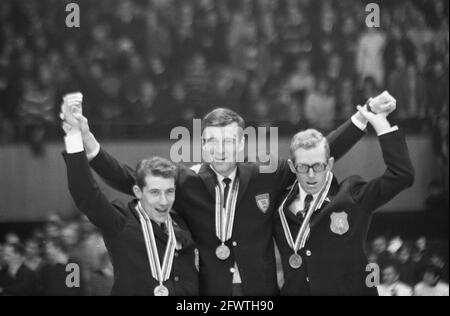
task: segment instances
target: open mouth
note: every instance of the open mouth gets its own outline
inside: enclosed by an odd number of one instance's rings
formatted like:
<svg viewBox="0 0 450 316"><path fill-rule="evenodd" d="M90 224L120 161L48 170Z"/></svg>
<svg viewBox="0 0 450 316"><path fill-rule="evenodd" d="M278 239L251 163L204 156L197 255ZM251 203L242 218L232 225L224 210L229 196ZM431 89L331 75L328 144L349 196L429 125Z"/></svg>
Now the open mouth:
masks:
<svg viewBox="0 0 450 316"><path fill-rule="evenodd" d="M155 208L155 210L159 213L167 213L168 209L166 208Z"/></svg>

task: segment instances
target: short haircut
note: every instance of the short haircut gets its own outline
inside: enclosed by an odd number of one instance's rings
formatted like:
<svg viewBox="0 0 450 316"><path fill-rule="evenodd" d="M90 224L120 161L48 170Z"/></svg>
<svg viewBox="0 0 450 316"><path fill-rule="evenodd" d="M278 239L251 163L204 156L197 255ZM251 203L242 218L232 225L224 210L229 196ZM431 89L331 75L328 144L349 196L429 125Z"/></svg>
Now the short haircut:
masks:
<svg viewBox="0 0 450 316"><path fill-rule="evenodd" d="M218 108L208 113L203 119L202 122L202 133L206 127L224 127L229 125L233 123L237 123L239 127L243 130L245 129L245 122L243 118L238 114L230 109L222 108Z"/></svg>
<svg viewBox="0 0 450 316"><path fill-rule="evenodd" d="M136 185L141 189L146 186L145 178L150 175L163 178L170 179L176 179L177 173L177 167L173 163L166 159L159 157L153 157L151 158L142 160L138 165L136 169Z"/></svg>
<svg viewBox="0 0 450 316"><path fill-rule="evenodd" d="M326 154L326 159L330 159L330 149L328 141L323 135L323 134L316 130L312 129L309 129L304 131L300 132L293 136L291 141L290 150L291 160L295 162L295 152L300 148L308 150L309 149L315 148L322 144L325 148Z"/></svg>

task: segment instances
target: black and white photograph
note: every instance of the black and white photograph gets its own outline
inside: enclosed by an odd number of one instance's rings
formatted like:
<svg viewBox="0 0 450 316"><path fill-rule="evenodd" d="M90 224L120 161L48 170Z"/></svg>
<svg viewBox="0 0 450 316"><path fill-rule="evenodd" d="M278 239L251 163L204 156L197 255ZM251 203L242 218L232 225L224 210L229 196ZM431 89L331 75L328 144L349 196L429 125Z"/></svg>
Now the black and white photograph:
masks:
<svg viewBox="0 0 450 316"><path fill-rule="evenodd" d="M0 297L23 296L170 296L170 302L154 298L151 303L166 307L168 312L278 312L295 302L287 297L308 296L449 296L449 1L441 0L0 0Z"/></svg>

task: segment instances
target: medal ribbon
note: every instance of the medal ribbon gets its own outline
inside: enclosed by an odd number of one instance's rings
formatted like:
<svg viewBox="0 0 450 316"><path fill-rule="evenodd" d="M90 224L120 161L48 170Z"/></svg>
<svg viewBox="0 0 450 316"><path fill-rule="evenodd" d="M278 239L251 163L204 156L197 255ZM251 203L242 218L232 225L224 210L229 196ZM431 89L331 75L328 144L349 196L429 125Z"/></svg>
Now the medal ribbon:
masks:
<svg viewBox="0 0 450 316"><path fill-rule="evenodd" d="M325 185L321 190L313 205L311 205L304 219L296 238L295 243L291 233L286 217L284 213L284 206L287 200L295 189L295 186L298 185L298 181L295 182L291 190L280 206L278 210L280 217L284 233L289 246L297 253L299 249L303 248L309 235L310 231L309 223L313 213L317 210L321 208L323 203L325 200L331 185L333 177L333 173L328 172Z"/></svg>
<svg viewBox="0 0 450 316"><path fill-rule="evenodd" d="M152 277L156 279L160 284L169 279L172 268L173 261L176 245L176 239L170 214L168 216L166 222L169 238L166 247L162 266L161 266L154 233L151 221L139 202L136 207L137 212L138 212L145 241Z"/></svg>
<svg viewBox="0 0 450 316"><path fill-rule="evenodd" d="M239 179L236 177L234 182L228 195L227 200L223 208L224 203L223 202L224 198L221 184L217 184L215 187L215 221L216 235L222 243L223 243L230 239L232 235L237 200L239 188Z"/></svg>

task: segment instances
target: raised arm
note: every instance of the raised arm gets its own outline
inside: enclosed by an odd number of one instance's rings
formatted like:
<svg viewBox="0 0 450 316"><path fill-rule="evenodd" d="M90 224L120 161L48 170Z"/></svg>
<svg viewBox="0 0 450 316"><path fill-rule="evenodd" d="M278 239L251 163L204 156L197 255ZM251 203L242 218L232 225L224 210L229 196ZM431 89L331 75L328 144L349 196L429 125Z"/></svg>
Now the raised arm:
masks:
<svg viewBox="0 0 450 316"><path fill-rule="evenodd" d="M125 224L127 215L117 207L112 204L101 191L97 183L94 178L87 159L82 140L82 135L80 129L80 118L70 117L63 123L63 128L66 133L65 141L66 151L63 155L66 164L69 189L72 196L77 207L89 218L92 223L106 233L116 233L121 231Z"/></svg>
<svg viewBox="0 0 450 316"><path fill-rule="evenodd" d="M352 118L343 124L327 136L327 139L330 145L331 156L337 161L349 151L361 138L365 133L368 121L366 117L359 111L351 117ZM396 100L386 91L372 99L369 98L368 105L364 107L366 109L370 104L370 109L381 115L385 118L396 109Z"/></svg>
<svg viewBox="0 0 450 316"><path fill-rule="evenodd" d="M68 186L73 199L78 209L86 215L92 223L103 231L109 233L116 233L121 231L126 221L126 215L112 204L101 191L92 174L84 151L70 154L66 153L63 154L67 169Z"/></svg>
<svg viewBox="0 0 450 316"><path fill-rule="evenodd" d="M402 131L395 127L391 127L389 123L385 117L370 113L363 109L359 109L369 120L378 134L380 144L386 166L386 169L383 175L366 183L361 179L352 189L352 195L355 201L365 210L369 212L373 211L393 198L403 190L411 186L414 182L414 170L410 158L405 138Z"/></svg>
<svg viewBox="0 0 450 316"><path fill-rule="evenodd" d="M83 146L86 154L87 159L94 170L109 186L123 193L134 196L132 188L135 183L134 169L126 165L121 163L103 149L90 130L87 118L79 113L76 118L68 115L65 119L65 128L69 130L76 125L81 133Z"/></svg>
<svg viewBox="0 0 450 316"><path fill-rule="evenodd" d="M348 120L327 136L327 139L329 143L331 156L338 160L346 154L365 134L365 124L358 122L354 115L351 120Z"/></svg>

